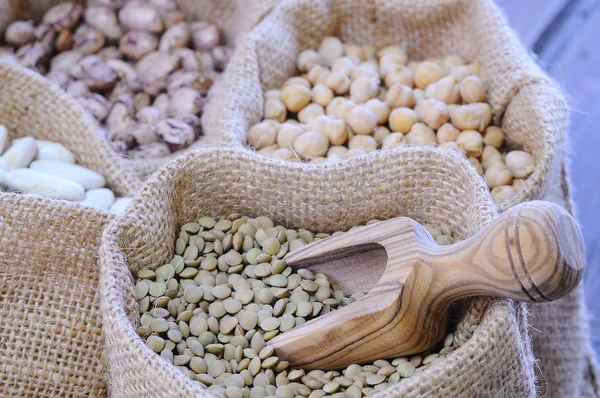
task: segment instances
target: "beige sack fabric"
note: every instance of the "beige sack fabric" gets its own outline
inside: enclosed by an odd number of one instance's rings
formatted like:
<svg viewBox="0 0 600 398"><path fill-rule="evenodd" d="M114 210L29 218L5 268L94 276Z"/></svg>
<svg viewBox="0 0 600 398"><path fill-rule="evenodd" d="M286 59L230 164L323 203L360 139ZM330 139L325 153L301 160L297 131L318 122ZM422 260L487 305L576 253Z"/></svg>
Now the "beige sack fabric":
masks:
<svg viewBox="0 0 600 398"><path fill-rule="evenodd" d="M528 180L528 187L510 201L502 204L501 211L525 200L541 197L549 168L554 156L554 148L561 145L566 125L566 105L560 93L530 58L498 9L491 0L378 0L370 1L348 0L284 0L251 31L239 46L219 84L213 91L203 117L205 131L212 141L218 140L236 146L245 145L248 127L261 120L263 109L263 90L279 87L287 78L296 74L296 60L299 52L308 48L317 48L325 36L336 35L349 44L371 44L381 47L394 44L403 46L412 58L438 57L443 55L458 54L469 60L480 62L482 76L488 87L488 98L493 108L496 121L501 121L504 113L504 129L510 144L517 144L533 154L537 167ZM531 85L533 90L520 90ZM514 102L520 106L509 106Z"/></svg>
<svg viewBox="0 0 600 398"><path fill-rule="evenodd" d="M76 102L62 90L38 74L16 65L0 61L0 124L7 126L11 138L26 136L61 143L73 152L78 163L100 173L106 177L107 185L117 193L123 195L133 195L140 184L140 180L133 170L122 157L118 156L98 133L93 120Z"/></svg>
<svg viewBox="0 0 600 398"><path fill-rule="evenodd" d="M530 332L533 344L535 356L539 364L536 368L538 397L551 398L600 398L600 382L594 353L590 341L588 317L583 296L583 284L576 289L564 298L550 303L531 305L529 321L531 325ZM556 158L549 175L549 188L545 199L563 206L575 216L571 195L571 190L566 159L567 146L558 149Z"/></svg>
<svg viewBox="0 0 600 398"><path fill-rule="evenodd" d="M401 148L341 164L322 167L299 165L268 159L243 150L209 147L196 150L172 162L148 179L126 215L111 222L104 232L101 249L100 293L110 393L116 397L136 397L148 395L166 397L209 396L204 388L182 376L176 368L150 350L136 333L139 322L138 304L135 297L134 278L140 270L157 268L172 256L178 225L203 215L217 215L235 212L251 215L266 215L289 227L325 231L347 229L373 218L383 219L402 215L433 224L448 222L459 235L470 236L498 215L482 181L458 153L428 148ZM384 391L379 395L414 397L428 396L477 397L535 397L533 359L528 334L526 307L507 300L478 299L469 301L456 333L457 347L446 359Z"/></svg>
<svg viewBox="0 0 600 398"><path fill-rule="evenodd" d="M69 202L1 193L0 198L0 285L0 385L0 397L33 397L82 396L97 397L106 395L105 368L102 356L103 344L97 285L99 276L97 258L102 229L111 217L108 213L79 206Z"/></svg>
<svg viewBox="0 0 600 398"><path fill-rule="evenodd" d="M255 0L248 2L241 0L177 0L181 8L189 20L201 20L213 23L222 29L228 45L232 46L267 13L276 4L277 0ZM16 19L30 19L38 20L43 16L44 12L54 5L66 0L0 0L0 39L6 25ZM123 164L137 173L139 178L143 179L163 165L187 150L183 150L161 158L139 159L134 160L124 159ZM207 141L202 139L193 145L198 147Z"/></svg>

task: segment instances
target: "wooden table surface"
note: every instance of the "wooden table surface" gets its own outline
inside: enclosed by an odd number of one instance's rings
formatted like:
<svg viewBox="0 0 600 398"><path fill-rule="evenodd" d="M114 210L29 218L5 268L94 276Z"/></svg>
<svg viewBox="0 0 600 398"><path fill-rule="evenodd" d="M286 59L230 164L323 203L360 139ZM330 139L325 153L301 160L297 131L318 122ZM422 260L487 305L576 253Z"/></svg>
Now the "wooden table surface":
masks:
<svg viewBox="0 0 600 398"><path fill-rule="evenodd" d="M600 73L600 0L496 0L507 16L512 26L529 49L537 55L540 64L561 86L568 95L571 111L570 141L571 145L571 174L578 217L586 243L587 259L587 269L584 278L586 300L591 320L591 330L592 342L597 353L600 358L600 302L599 298L600 286L600 131Z"/></svg>

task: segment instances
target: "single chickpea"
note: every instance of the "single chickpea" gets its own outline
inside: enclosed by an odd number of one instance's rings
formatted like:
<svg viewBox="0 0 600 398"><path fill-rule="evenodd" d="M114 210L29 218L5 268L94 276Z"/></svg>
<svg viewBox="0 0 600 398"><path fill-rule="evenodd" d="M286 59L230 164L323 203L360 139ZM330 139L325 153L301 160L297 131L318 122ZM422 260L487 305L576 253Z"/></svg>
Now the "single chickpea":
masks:
<svg viewBox="0 0 600 398"><path fill-rule="evenodd" d="M326 110L326 114L331 117L337 117L340 108L344 103L348 101L348 99L343 97L334 97L327 105L325 109Z"/></svg>
<svg viewBox="0 0 600 398"><path fill-rule="evenodd" d="M326 107L331 101L334 97L334 93L330 88L323 84L316 84L311 91L311 96L312 102L320 105Z"/></svg>
<svg viewBox="0 0 600 398"><path fill-rule="evenodd" d="M403 107L413 108L415 104L415 99L413 91L410 87L398 83L391 86L388 90L385 99L388 106L392 109Z"/></svg>
<svg viewBox="0 0 600 398"><path fill-rule="evenodd" d="M314 65L310 70L307 75L307 79L314 85L319 84L323 84L327 78L331 73L329 69L321 65Z"/></svg>
<svg viewBox="0 0 600 398"><path fill-rule="evenodd" d="M456 76L451 75L447 76L432 84L427 88L426 93L427 94L431 88L430 94L427 98L433 98L437 100L445 102L447 104L459 104L461 99L460 92L460 88Z"/></svg>
<svg viewBox="0 0 600 398"><path fill-rule="evenodd" d="M348 125L348 118L349 114L358 106L355 103L349 100L347 100L341 105L340 105L337 111L337 118L342 120L346 122Z"/></svg>
<svg viewBox="0 0 600 398"><path fill-rule="evenodd" d="M502 146L504 139L504 134L502 130L498 127L494 126L490 126L485 129L484 138L484 144L492 147L499 148Z"/></svg>
<svg viewBox="0 0 600 398"><path fill-rule="evenodd" d="M265 101L270 100L280 100L280 91L277 89L272 89L270 90L269 90L264 93L264 97Z"/></svg>
<svg viewBox="0 0 600 398"><path fill-rule="evenodd" d="M374 59L377 53L377 49L375 46L368 44L362 46L362 50L365 56L366 61L367 60L370 59Z"/></svg>
<svg viewBox="0 0 600 398"><path fill-rule="evenodd" d="M409 69L411 69L415 73L420 64L420 62L414 61L410 61L406 64Z"/></svg>
<svg viewBox="0 0 600 398"><path fill-rule="evenodd" d="M403 50L400 46L396 45L389 45L391 46L386 46L377 51L377 55L379 58L391 55L396 55L401 56L404 61L401 63L405 64L408 60L408 56L405 50Z"/></svg>
<svg viewBox="0 0 600 398"><path fill-rule="evenodd" d="M319 115L306 123L306 131L316 131L322 133L324 133L325 127L328 122L335 119L333 119L327 115Z"/></svg>
<svg viewBox="0 0 600 398"><path fill-rule="evenodd" d="M390 113L390 109L386 103L376 98L372 98L363 104L370 109L376 114L377 118L377 124L384 124L388 120Z"/></svg>
<svg viewBox="0 0 600 398"><path fill-rule="evenodd" d="M490 146L485 146L482 153L481 157L481 161L485 170L489 167L494 163L498 161L503 162L503 157L501 153L494 147Z"/></svg>
<svg viewBox="0 0 600 398"><path fill-rule="evenodd" d="M295 76L287 79L283 84L281 88L282 89L288 86L293 85L299 84L310 89L311 87L311 82L307 79L303 77L299 76Z"/></svg>
<svg viewBox="0 0 600 398"><path fill-rule="evenodd" d="M294 144L294 151L304 160L309 160L318 157L323 157L326 155L329 144L327 137L320 133L316 132L309 132L304 133L297 138Z"/></svg>
<svg viewBox="0 0 600 398"><path fill-rule="evenodd" d="M342 42L339 38L335 37L326 37L321 43L318 51L320 56L324 61L326 65L330 65L338 58L342 57L344 54L344 46Z"/></svg>
<svg viewBox="0 0 600 398"><path fill-rule="evenodd" d="M464 151L460 148L458 146L456 142L454 141L447 141L447 142L440 144L439 147L452 150L455 150L462 153L464 155L466 155Z"/></svg>
<svg viewBox="0 0 600 398"><path fill-rule="evenodd" d="M483 140L481 135L478 131L472 130L463 130L459 135L456 142L459 147L465 150L467 155L473 157L477 157L481 156L483 149Z"/></svg>
<svg viewBox="0 0 600 398"><path fill-rule="evenodd" d="M355 80L361 77L366 77L374 79L378 85L380 81L379 78L379 74L377 71L377 67L375 67L369 63L364 62L352 68L350 74L351 80Z"/></svg>
<svg viewBox="0 0 600 398"><path fill-rule="evenodd" d="M299 125L293 124L287 122L280 125L277 137L277 143L279 147L283 148L292 149L297 138L306 131Z"/></svg>
<svg viewBox="0 0 600 398"><path fill-rule="evenodd" d="M276 120L280 122L285 122L287 115L287 110L285 105L278 99L273 99L269 100L266 100L264 104L264 119L272 119Z"/></svg>
<svg viewBox="0 0 600 398"><path fill-rule="evenodd" d="M412 109L404 107L394 109L390 114L389 119L389 125L392 132L396 132L407 133L411 130L414 124L418 122L418 115L416 111Z"/></svg>
<svg viewBox="0 0 600 398"><path fill-rule="evenodd" d="M484 103L472 103L472 104L457 106L451 113L451 122L458 128L462 130L476 130L483 132L487 126L491 123L492 115L490 104Z"/></svg>
<svg viewBox="0 0 600 398"><path fill-rule="evenodd" d="M460 133L460 131L450 123L444 123L437 131L436 135L437 137L438 143L443 144L449 142L456 142Z"/></svg>
<svg viewBox="0 0 600 398"><path fill-rule="evenodd" d="M522 179L513 179L512 184L512 185L515 189L518 192L523 191L526 187L526 181L525 181Z"/></svg>
<svg viewBox="0 0 600 398"><path fill-rule="evenodd" d="M377 150L377 142L372 136L368 135L356 135L349 141L348 146L350 150L358 148L362 148L367 153Z"/></svg>
<svg viewBox="0 0 600 398"><path fill-rule="evenodd" d="M390 130L387 127L383 126L377 126L374 130L373 135L379 147L381 147L385 138L391 134Z"/></svg>
<svg viewBox="0 0 600 398"><path fill-rule="evenodd" d="M297 156L291 149L287 148L279 148L272 153L273 157L277 159L281 159L286 161L295 162L299 161L299 159Z"/></svg>
<svg viewBox="0 0 600 398"><path fill-rule="evenodd" d="M262 155L267 157L272 158L274 153L277 149L279 149L277 145L272 145L260 149L256 152Z"/></svg>
<svg viewBox="0 0 600 398"><path fill-rule="evenodd" d="M344 44L344 55L348 57L355 57L363 61L366 59L364 51L362 47L355 45L346 44L345 46Z"/></svg>
<svg viewBox="0 0 600 398"><path fill-rule="evenodd" d="M316 51L308 49L310 50L305 50L300 53L298 57L297 64L298 69L301 73L305 73L309 71L316 65L322 65L324 62L320 55Z"/></svg>
<svg viewBox="0 0 600 398"><path fill-rule="evenodd" d="M486 169L485 174L486 181L489 187L493 188L504 185L507 185L511 183L513 178L512 174L503 162L496 162Z"/></svg>
<svg viewBox="0 0 600 398"><path fill-rule="evenodd" d="M414 75L414 79L416 87L423 89L427 88L428 85L439 80L444 76L444 72L442 67L436 63L425 61L420 63L416 70Z"/></svg>
<svg viewBox="0 0 600 398"><path fill-rule="evenodd" d="M484 174L484 170L480 162L477 158L473 157L468 157L468 160L472 167L475 168L475 169L479 175L483 176Z"/></svg>
<svg viewBox="0 0 600 398"><path fill-rule="evenodd" d="M466 62L461 56L457 55L451 55L445 57L442 62L442 66L448 70L455 66L465 65L467 63Z"/></svg>
<svg viewBox="0 0 600 398"><path fill-rule="evenodd" d="M369 135L374 129L377 125L377 116L372 110L365 106L359 105L354 108L348 115L346 120L351 129L353 133L361 135Z"/></svg>
<svg viewBox="0 0 600 398"><path fill-rule="evenodd" d="M471 103L484 102L487 98L486 89L484 83L476 76L468 76L460 82L460 93L463 100L467 103Z"/></svg>
<svg viewBox="0 0 600 398"><path fill-rule="evenodd" d="M331 72L339 72L344 74L348 76L353 68L359 63L353 58L347 57L343 57L335 60L331 67Z"/></svg>
<svg viewBox="0 0 600 398"><path fill-rule="evenodd" d="M449 119L448 110L444 102L433 99L429 99L419 102L415 107L415 111L416 111L420 121L422 121L430 127L435 130L439 128L442 124L446 123Z"/></svg>
<svg viewBox="0 0 600 398"><path fill-rule="evenodd" d="M328 138L330 145L337 146L344 144L348 138L348 130L346 125L343 120L337 119L330 119L325 123L323 134Z"/></svg>
<svg viewBox="0 0 600 398"><path fill-rule="evenodd" d="M247 136L248 145L251 147L259 150L272 145L276 143L277 137L277 133L280 124L272 120L266 120L252 126L248 131L248 138Z"/></svg>
<svg viewBox="0 0 600 398"><path fill-rule="evenodd" d="M517 190L512 186L506 185L498 186L492 189L491 194L493 199L496 204L500 204L505 202L516 196Z"/></svg>
<svg viewBox="0 0 600 398"><path fill-rule="evenodd" d="M339 72L333 72L325 79L324 84L330 88L338 95L343 95L348 93L351 83L351 79L343 73Z"/></svg>
<svg viewBox="0 0 600 398"><path fill-rule="evenodd" d="M310 103L297 113L298 120L302 123L307 123L311 120L317 117L325 114L325 110L321 105L314 103Z"/></svg>
<svg viewBox="0 0 600 398"><path fill-rule="evenodd" d="M533 173L535 166L533 156L527 152L519 150L515 150L507 153L506 156L506 167L510 170L514 177L519 178L525 178Z"/></svg>
<svg viewBox="0 0 600 398"><path fill-rule="evenodd" d="M341 158L348 152L348 148L345 146L333 146L329 148L327 156L328 158L331 157L336 156Z"/></svg>
<svg viewBox="0 0 600 398"><path fill-rule="evenodd" d="M468 66L464 65L458 65L450 68L450 75L452 75L456 77L459 81L466 77L470 75L471 73Z"/></svg>
<svg viewBox="0 0 600 398"><path fill-rule="evenodd" d="M302 85L298 84L294 84L286 87L281 90L281 100L286 106L289 111L295 113L299 112L303 108L310 103L311 95L310 89Z"/></svg>
<svg viewBox="0 0 600 398"><path fill-rule="evenodd" d="M365 150L362 148L355 148L347 151L343 158L344 159L354 158L366 155L367 154Z"/></svg>
<svg viewBox="0 0 600 398"><path fill-rule="evenodd" d="M383 140L381 146L382 149L391 149L399 146L403 146L407 144L406 143L405 138L403 134L398 132L397 132L387 135Z"/></svg>
<svg viewBox="0 0 600 398"><path fill-rule="evenodd" d="M480 73L480 64L479 62L475 62L468 65L469 70L472 75L477 75L477 77Z"/></svg>
<svg viewBox="0 0 600 398"><path fill-rule="evenodd" d="M433 144L437 143L437 139L434 131L430 127L423 123L415 123L412 127L410 131L405 137L408 144L415 145L424 145Z"/></svg>
<svg viewBox="0 0 600 398"><path fill-rule="evenodd" d="M361 77L351 82L350 88L350 99L357 104L362 104L373 98L377 95L379 87L376 81L370 78L366 77Z"/></svg>
<svg viewBox="0 0 600 398"><path fill-rule="evenodd" d="M396 66L388 73L386 75L384 79L386 87L389 87L397 83L400 83L412 88L414 87L414 74L412 70L405 66L401 65L402 66Z"/></svg>

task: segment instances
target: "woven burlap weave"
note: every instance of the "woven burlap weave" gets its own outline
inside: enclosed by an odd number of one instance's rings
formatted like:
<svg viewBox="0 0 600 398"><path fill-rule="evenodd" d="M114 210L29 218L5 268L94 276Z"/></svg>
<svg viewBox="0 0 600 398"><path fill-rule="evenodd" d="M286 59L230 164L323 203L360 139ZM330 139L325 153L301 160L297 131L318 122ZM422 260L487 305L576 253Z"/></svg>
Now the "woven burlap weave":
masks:
<svg viewBox="0 0 600 398"><path fill-rule="evenodd" d="M99 277L97 258L102 229L110 218L108 213L82 207L69 202L1 193L0 198L0 284L0 386L0 397L63 397L82 396L97 397L106 395L105 368L103 357L103 344L97 285Z"/></svg>
<svg viewBox="0 0 600 398"><path fill-rule="evenodd" d="M201 215L217 215L232 212L253 215L266 215L287 226L322 231L346 229L373 218L387 218L404 215L433 224L448 222L459 235L470 236L498 215L483 183L459 154L428 148L403 148L395 151L378 153L369 159L361 159L325 167L305 166L266 159L248 151L209 147L196 150L172 162L148 179L126 215L111 223L104 232L101 250L101 305L111 395L120 397L157 396L205 396L209 394L201 386L182 376L176 369L150 350L135 331L139 320L133 278L140 270L159 267L171 257L178 226ZM531 397L535 395L532 351L528 339L525 307L506 300L471 300L456 332L458 348L443 361L381 393L381 396L440 396L508 396Z"/></svg>
<svg viewBox="0 0 600 398"><path fill-rule="evenodd" d="M277 0L260 0L248 2L241 0L176 0L188 20L193 21L199 20L214 23L222 30L226 44L232 47L249 30L273 7ZM21 19L30 19L39 20L50 7L66 0L0 0L0 38L4 29L12 20ZM160 158L138 159L125 159L122 163L137 173L138 177L143 179L163 165L187 150L183 150ZM209 140L200 140L193 146L197 147ZM85 129L91 129L96 127L88 125ZM30 80L29 85L35 84Z"/></svg>

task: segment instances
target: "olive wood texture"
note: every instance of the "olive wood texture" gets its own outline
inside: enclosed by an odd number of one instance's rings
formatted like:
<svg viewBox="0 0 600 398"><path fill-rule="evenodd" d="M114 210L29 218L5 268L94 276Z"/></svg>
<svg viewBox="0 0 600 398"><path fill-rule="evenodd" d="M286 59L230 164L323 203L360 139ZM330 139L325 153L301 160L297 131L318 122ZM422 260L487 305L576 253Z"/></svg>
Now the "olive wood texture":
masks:
<svg viewBox="0 0 600 398"><path fill-rule="evenodd" d="M488 227L469 239L449 246L438 246L423 226L408 218L396 218L363 227L310 244L288 255L285 259L293 269L304 268L327 274L335 285L350 293L358 291L368 292L364 297L349 305L308 322L269 341L280 358L305 369L333 369L377 359L404 356L427 350L440 341L447 329L448 308L454 301L471 296L495 296L533 303L555 300L564 296L577 286L582 277L585 263L585 251L581 234L575 221L565 209L550 202L534 201L516 206L505 212Z"/></svg>

